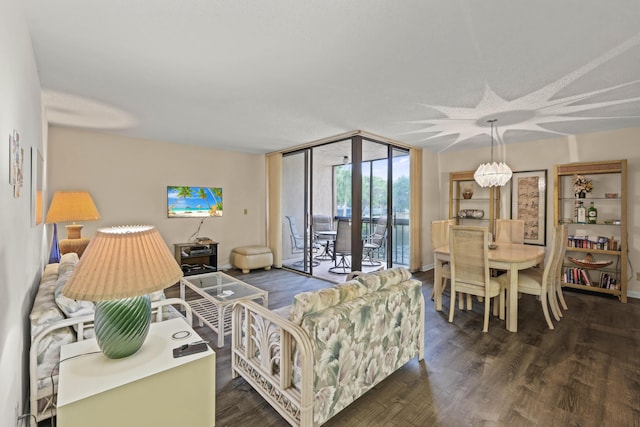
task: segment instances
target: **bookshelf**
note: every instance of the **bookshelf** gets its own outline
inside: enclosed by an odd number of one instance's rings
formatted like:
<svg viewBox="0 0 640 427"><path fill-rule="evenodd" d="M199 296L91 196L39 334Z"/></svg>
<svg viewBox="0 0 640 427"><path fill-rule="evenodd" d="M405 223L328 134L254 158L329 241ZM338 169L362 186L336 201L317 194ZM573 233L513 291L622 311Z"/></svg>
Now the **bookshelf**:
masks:
<svg viewBox="0 0 640 427"><path fill-rule="evenodd" d="M456 220L456 225L460 225L464 224L469 225L486 226L495 239L495 220L499 218L500 208L500 188L493 187L483 188L476 184L473 176L475 171L465 171L461 172L450 172L449 187L449 218ZM471 195L467 194L465 198L465 190L470 191Z"/></svg>
<svg viewBox="0 0 640 427"><path fill-rule="evenodd" d="M569 238L567 242L567 253L563 262L562 286L591 292L616 296L623 303L627 303L627 159L610 161L573 163L554 166L554 224L567 224L569 231ZM580 199L574 192L574 178L577 174L592 182L593 189ZM577 212L581 202L583 207L588 208L592 202L597 210L597 217L595 221L577 222Z"/></svg>

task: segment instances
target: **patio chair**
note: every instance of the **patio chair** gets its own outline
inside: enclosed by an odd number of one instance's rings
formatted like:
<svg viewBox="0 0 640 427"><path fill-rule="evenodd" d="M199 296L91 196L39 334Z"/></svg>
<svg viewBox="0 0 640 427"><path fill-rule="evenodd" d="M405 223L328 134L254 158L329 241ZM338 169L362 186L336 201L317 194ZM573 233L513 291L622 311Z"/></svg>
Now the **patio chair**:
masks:
<svg viewBox="0 0 640 427"><path fill-rule="evenodd" d="M366 238L363 248L363 258L362 265L371 266L377 266L381 265L381 262L373 258L374 251L377 251L383 247L386 241L387 225L387 216L381 216L376 223L373 233Z"/></svg>
<svg viewBox="0 0 640 427"><path fill-rule="evenodd" d="M291 254L300 253L304 253L304 237L299 234L297 227L295 218L292 216L286 216L289 223L291 244ZM314 244L307 248L307 253L304 254L303 260L297 261L292 264L295 266L304 266L305 264L315 266L319 266L319 261L315 261L311 259L310 252L318 248Z"/></svg>
<svg viewBox="0 0 640 427"><path fill-rule="evenodd" d="M330 272L340 274L348 274L351 270L351 266L348 257L351 257L351 222L348 220L338 220L336 239L334 243L334 248L333 252L334 260L334 266L329 269ZM338 257L340 258L338 262Z"/></svg>
<svg viewBox="0 0 640 427"><path fill-rule="evenodd" d="M315 244L323 248L320 254L315 257L316 259L323 260L328 260L332 259L331 252L331 245L336 235L332 235L333 231L333 223L332 219L329 215L319 214L314 214L312 217L312 230Z"/></svg>

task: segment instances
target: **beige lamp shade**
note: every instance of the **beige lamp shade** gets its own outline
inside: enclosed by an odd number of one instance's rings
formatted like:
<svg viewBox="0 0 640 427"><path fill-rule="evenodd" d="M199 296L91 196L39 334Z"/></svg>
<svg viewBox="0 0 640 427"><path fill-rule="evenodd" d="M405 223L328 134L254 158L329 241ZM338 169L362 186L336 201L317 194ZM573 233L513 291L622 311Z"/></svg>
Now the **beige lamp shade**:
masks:
<svg viewBox="0 0 640 427"><path fill-rule="evenodd" d="M176 283L183 276L183 272L155 227L147 225L123 226L99 229L89 244L61 293L68 297L75 299L94 301L115 300L148 294L168 287Z"/></svg>
<svg viewBox="0 0 640 427"><path fill-rule="evenodd" d="M48 223L53 223L77 221L83 221L96 220L100 219L100 215L90 194L85 191L57 191L54 195L45 220Z"/></svg>

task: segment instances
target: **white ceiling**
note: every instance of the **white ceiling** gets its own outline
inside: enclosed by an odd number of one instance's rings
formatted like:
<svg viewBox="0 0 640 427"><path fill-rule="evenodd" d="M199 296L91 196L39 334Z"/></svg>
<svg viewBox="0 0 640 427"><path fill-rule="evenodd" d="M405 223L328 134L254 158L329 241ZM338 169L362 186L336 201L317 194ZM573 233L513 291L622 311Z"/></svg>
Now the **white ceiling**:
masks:
<svg viewBox="0 0 640 427"><path fill-rule="evenodd" d="M498 118L498 142L513 143L571 134L640 126L640 1L636 0L483 0L186 0L133 1L129 0L23 0L50 121L136 137L259 153L269 152L358 129L436 151L490 145L488 118Z"/></svg>

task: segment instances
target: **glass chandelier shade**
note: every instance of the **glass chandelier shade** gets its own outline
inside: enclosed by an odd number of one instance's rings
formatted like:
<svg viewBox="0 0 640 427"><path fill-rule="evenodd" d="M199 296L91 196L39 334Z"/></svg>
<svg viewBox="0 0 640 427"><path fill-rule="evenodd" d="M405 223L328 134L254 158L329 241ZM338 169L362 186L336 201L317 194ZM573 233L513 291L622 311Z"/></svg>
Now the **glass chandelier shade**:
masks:
<svg viewBox="0 0 640 427"><path fill-rule="evenodd" d="M491 162L481 164L474 173L474 180L482 187L488 187L503 186L512 178L512 172L509 166L503 162L496 163L493 159L493 144L494 140L493 135L493 127L494 123L497 119L488 120L491 125Z"/></svg>

